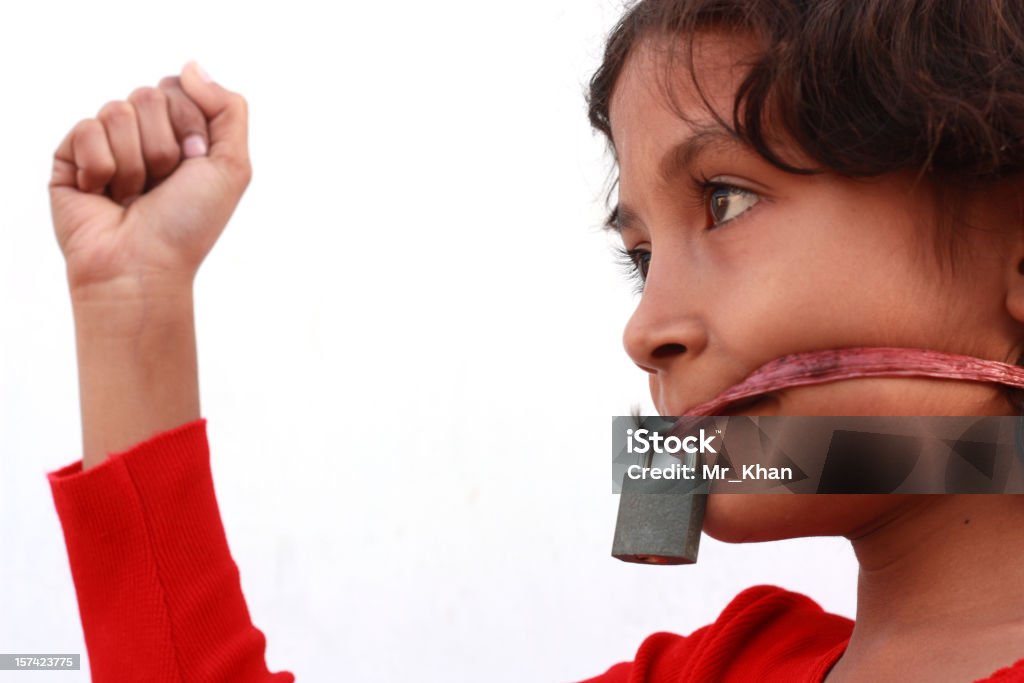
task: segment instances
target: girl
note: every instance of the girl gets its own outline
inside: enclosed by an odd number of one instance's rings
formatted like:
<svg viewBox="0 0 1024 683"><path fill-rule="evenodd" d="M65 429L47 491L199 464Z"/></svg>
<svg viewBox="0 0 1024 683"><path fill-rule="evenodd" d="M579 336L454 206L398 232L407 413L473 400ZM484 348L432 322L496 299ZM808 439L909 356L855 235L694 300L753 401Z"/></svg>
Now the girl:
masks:
<svg viewBox="0 0 1024 683"><path fill-rule="evenodd" d="M608 138L618 167L618 203L608 223L620 236L644 295L625 332L625 348L648 377L660 413L683 415L775 358L798 352L859 347L927 349L1011 363L1018 361L1024 334L1024 251L1019 182L1024 160L1024 4L1017 2L781 2L648 0L635 5L614 31L590 92L590 121ZM804 598L772 589L752 589L735 600L715 624L684 639L658 634L642 645L635 663L596 680L977 680L1024 657L1024 542L1015 530L1024 519L1024 502L1017 496L734 496L710 495L704 529L719 539L740 542L828 534L849 537L861 566L856 624L826 614ZM941 380L872 378L785 390L761 396L745 413L804 415L1013 415L1020 410L1015 398L987 384ZM1024 660L996 678L1024 677Z"/></svg>
<svg viewBox="0 0 1024 683"><path fill-rule="evenodd" d="M650 378L652 395L661 414L684 414L774 358L796 352L866 345L930 349L1007 362L1020 358L1024 339L1024 247L1018 181L1024 154L1024 4L991 0L867 0L857 3L738 0L646 0L634 6L614 31L590 92L591 122L609 138L619 172L618 204L610 220L643 287L643 297L625 332L626 349ZM250 622L219 521L198 401L190 284L249 180L244 102L190 65L181 75L109 106L74 129L57 152L51 191L54 222L67 262L78 345L84 440L84 460L50 475L67 542L95 680L292 680L265 669L262 634ZM657 633L642 644L634 662L617 665L594 681L1024 681L1024 503L1016 496L710 496L705 527L714 537L739 542L828 534L850 538L861 566L856 622L825 613L806 597L762 585L740 594L713 624L685 637ZM767 394L742 409L751 414L1015 415L1014 397L985 384L920 379L858 379Z"/></svg>

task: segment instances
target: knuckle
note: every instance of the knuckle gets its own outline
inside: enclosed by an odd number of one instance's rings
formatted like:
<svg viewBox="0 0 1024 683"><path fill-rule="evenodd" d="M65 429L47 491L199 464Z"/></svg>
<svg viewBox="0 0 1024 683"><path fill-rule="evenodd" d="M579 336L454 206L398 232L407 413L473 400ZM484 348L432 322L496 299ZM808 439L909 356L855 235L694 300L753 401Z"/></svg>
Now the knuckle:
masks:
<svg viewBox="0 0 1024 683"><path fill-rule="evenodd" d="M103 156L90 160L84 168L91 177L99 179L108 179L114 175L117 169L114 160L108 156Z"/></svg>
<svg viewBox="0 0 1024 683"><path fill-rule="evenodd" d="M88 135L97 131L103 126L95 119L87 118L79 121L73 128L73 134L76 136Z"/></svg>
<svg viewBox="0 0 1024 683"><path fill-rule="evenodd" d="M252 179L253 171L251 163L247 158L242 163L240 170L240 179L241 179L243 188L248 186Z"/></svg>
<svg viewBox="0 0 1024 683"><path fill-rule="evenodd" d="M179 102L178 106L172 107L173 116L176 121L191 132L205 131L206 127L206 119L201 110L193 102Z"/></svg>
<svg viewBox="0 0 1024 683"><path fill-rule="evenodd" d="M132 106L124 101L110 101L101 108L97 118L105 124L121 124L129 122L134 118L134 114Z"/></svg>
<svg viewBox="0 0 1024 683"><path fill-rule="evenodd" d="M229 174L243 189L248 186L252 178L252 166L248 157L241 158L232 157L223 159Z"/></svg>
<svg viewBox="0 0 1024 683"><path fill-rule="evenodd" d="M160 80L158 84L158 88L163 90L173 88L180 88L180 78L177 76L166 76Z"/></svg>
<svg viewBox="0 0 1024 683"><path fill-rule="evenodd" d="M247 117L249 106L245 97L237 93L232 95L232 105L243 117Z"/></svg>
<svg viewBox="0 0 1024 683"><path fill-rule="evenodd" d="M128 99L134 104L138 106L153 106L158 105L163 107L166 103L166 96L164 92L158 88L150 87L141 87L132 92Z"/></svg>
<svg viewBox="0 0 1024 683"><path fill-rule="evenodd" d="M180 160L180 148L175 144L165 144L155 147L149 157L149 163L158 170L164 171L168 171L174 168Z"/></svg>
<svg viewBox="0 0 1024 683"><path fill-rule="evenodd" d="M131 187L141 187L145 182L146 177L145 170L142 166L136 163L118 166L117 171L118 181L123 185Z"/></svg>

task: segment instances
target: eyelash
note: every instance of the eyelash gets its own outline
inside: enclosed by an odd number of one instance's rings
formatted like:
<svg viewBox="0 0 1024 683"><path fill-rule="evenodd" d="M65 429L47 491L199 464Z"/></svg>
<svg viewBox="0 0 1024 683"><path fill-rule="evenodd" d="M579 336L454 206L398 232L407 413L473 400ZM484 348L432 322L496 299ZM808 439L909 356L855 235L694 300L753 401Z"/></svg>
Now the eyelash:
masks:
<svg viewBox="0 0 1024 683"><path fill-rule="evenodd" d="M704 176L690 176L697 195L701 196L701 206L706 212L710 226L706 230L715 230L735 220L743 215L754 206L748 207L732 218L716 223L710 205L714 193L719 190L736 191L741 194L750 195L760 198L757 194L747 189L731 184L712 180ZM616 262L624 271L628 280L634 282L634 292L642 295L650 263L651 251L644 249L627 249L620 247L616 249Z"/></svg>
<svg viewBox="0 0 1024 683"><path fill-rule="evenodd" d="M641 264L641 260L644 258L650 259L651 252L643 249L626 249L618 246L615 250L615 259L616 263L623 271L627 279L633 283L633 293L639 295L643 293L646 276L646 271Z"/></svg>

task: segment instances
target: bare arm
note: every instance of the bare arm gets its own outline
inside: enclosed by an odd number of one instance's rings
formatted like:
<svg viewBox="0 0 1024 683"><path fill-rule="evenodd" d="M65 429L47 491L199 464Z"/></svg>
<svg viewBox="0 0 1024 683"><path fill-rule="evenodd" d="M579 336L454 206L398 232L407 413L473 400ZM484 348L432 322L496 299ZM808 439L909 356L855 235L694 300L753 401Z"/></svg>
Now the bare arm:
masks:
<svg viewBox="0 0 1024 683"><path fill-rule="evenodd" d="M166 291L140 291L104 292L100 298L78 297L74 303L83 439L83 470L101 463L110 453L122 451L154 434L197 419L200 415L191 286L186 282L176 286L168 285Z"/></svg>
<svg viewBox="0 0 1024 683"><path fill-rule="evenodd" d="M196 272L223 229L249 181L246 104L242 98L209 81L200 69L190 64L179 78L164 79L158 88L140 88L125 101L108 102L94 119L83 120L68 134L55 155L50 191L55 230L65 258L75 321L83 436L83 468L91 468L109 456L154 434L200 417L192 295L192 285Z"/></svg>

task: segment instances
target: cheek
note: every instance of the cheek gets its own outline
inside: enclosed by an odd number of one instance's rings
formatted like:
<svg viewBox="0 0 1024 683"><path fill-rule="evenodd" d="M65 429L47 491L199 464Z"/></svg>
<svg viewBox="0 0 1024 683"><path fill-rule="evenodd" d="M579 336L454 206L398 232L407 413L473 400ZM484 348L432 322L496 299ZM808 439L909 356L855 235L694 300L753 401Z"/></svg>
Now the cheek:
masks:
<svg viewBox="0 0 1024 683"><path fill-rule="evenodd" d="M880 524L911 504L914 496L882 495L870 495L712 494L708 499L703 531L717 540L733 543L769 541L812 536L856 536L864 531Z"/></svg>
<svg viewBox="0 0 1024 683"><path fill-rule="evenodd" d="M708 317L714 320L714 336L737 357L765 360L796 351L855 346L908 346L929 348L949 344L949 332L957 328L950 319L952 296L963 298L963 287L955 288L942 281L939 265L931 263L930 244L916 218L894 213L885 195L863 191L859 194L825 182L805 193L816 201L779 203L729 228L709 244L705 296L714 303Z"/></svg>

